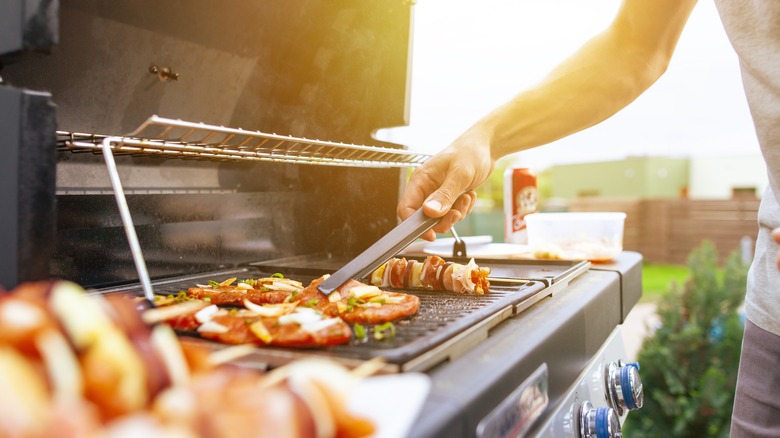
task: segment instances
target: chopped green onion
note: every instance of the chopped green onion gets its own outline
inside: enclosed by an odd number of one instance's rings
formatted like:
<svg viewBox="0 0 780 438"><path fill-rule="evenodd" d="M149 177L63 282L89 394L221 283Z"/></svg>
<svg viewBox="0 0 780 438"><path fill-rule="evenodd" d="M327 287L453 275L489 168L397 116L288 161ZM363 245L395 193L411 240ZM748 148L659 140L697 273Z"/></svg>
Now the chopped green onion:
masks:
<svg viewBox="0 0 780 438"><path fill-rule="evenodd" d="M319 301L318 299L311 299L304 304L304 307L309 307L309 308L313 307L317 305Z"/></svg>
<svg viewBox="0 0 780 438"><path fill-rule="evenodd" d="M211 297L205 297L204 296L203 301L207 302L211 302Z"/></svg>
<svg viewBox="0 0 780 438"><path fill-rule="evenodd" d="M395 328L392 322L387 322L387 323L380 325L374 327L374 338L378 340L386 339L387 338L391 338L395 336Z"/></svg>
<svg viewBox="0 0 780 438"><path fill-rule="evenodd" d="M186 291L182 290L177 293L177 295L173 298L176 302L180 302L189 301L190 299Z"/></svg>
<svg viewBox="0 0 780 438"><path fill-rule="evenodd" d="M220 282L215 281L213 280L209 280L208 283L209 286L212 287L217 288L215 287L220 287Z"/></svg>
<svg viewBox="0 0 780 438"><path fill-rule="evenodd" d="M374 298L369 301L371 303L387 304L385 298Z"/></svg>
<svg viewBox="0 0 780 438"><path fill-rule="evenodd" d="M354 307L362 303L357 299L353 297L349 297L347 300L347 312L350 312L354 310Z"/></svg>
<svg viewBox="0 0 780 438"><path fill-rule="evenodd" d="M275 273L271 275L271 277L280 278L284 278L284 275L280 273Z"/></svg>
<svg viewBox="0 0 780 438"><path fill-rule="evenodd" d="M366 337L366 333L365 328L360 324L355 322L354 326L354 330L356 338L361 340L365 338Z"/></svg>

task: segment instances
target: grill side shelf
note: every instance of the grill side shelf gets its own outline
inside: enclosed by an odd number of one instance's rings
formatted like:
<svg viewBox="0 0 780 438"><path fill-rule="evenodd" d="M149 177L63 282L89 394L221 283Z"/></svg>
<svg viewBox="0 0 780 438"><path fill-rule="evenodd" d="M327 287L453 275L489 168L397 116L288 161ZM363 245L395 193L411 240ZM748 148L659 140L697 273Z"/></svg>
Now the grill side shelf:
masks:
<svg viewBox="0 0 780 438"><path fill-rule="evenodd" d="M58 131L58 145L62 150L100 152L100 144L107 138L111 138L110 146L114 153L168 158L199 159L219 161L260 161L348 167L389 168L416 167L428 160L431 155L402 149L341 143L266 133L151 116L130 135L113 137L105 135Z"/></svg>

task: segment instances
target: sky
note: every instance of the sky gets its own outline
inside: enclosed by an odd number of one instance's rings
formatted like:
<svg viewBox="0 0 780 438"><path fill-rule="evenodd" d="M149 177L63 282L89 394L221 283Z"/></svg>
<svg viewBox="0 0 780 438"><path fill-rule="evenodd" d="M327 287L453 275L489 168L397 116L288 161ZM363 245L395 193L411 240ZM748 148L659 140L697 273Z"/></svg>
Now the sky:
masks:
<svg viewBox="0 0 780 438"><path fill-rule="evenodd" d="M478 119L519 92L543 79L548 72L591 37L606 27L617 11L621 0L418 0L414 10L410 111L409 126L379 130L378 138L406 145L411 149L433 154L441 150ZM682 35L668 70L650 89L618 114L598 125L540 148L513 154L512 159L519 165L542 170L552 165L623 159L628 156L654 156L685 157L759 154L758 145L742 87L737 58L726 36L712 0L699 0Z"/></svg>

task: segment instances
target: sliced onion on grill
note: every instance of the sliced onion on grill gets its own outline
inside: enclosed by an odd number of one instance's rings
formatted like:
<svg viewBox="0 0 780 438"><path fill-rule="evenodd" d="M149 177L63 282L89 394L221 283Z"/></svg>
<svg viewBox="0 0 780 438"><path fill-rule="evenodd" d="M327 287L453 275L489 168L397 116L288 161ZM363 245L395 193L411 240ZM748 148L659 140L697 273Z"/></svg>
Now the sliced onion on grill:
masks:
<svg viewBox="0 0 780 438"><path fill-rule="evenodd" d="M258 320L249 325L250 331L259 339L265 343L268 344L274 339L262 321Z"/></svg>
<svg viewBox="0 0 780 438"><path fill-rule="evenodd" d="M182 303L148 309L143 312L142 319L148 324L152 324L191 314L209 306L209 304L203 301L197 300L190 300Z"/></svg>
<svg viewBox="0 0 780 438"><path fill-rule="evenodd" d="M208 321L198 327L197 331L203 333L212 333L223 334L229 331L228 327L213 321Z"/></svg>
<svg viewBox="0 0 780 438"><path fill-rule="evenodd" d="M357 298L361 299L373 297L381 294L382 292L377 286L369 285L363 285L352 287L349 291L351 296Z"/></svg>
<svg viewBox="0 0 780 438"><path fill-rule="evenodd" d="M299 288L303 288L302 283L298 281L290 279L277 277L265 277L256 280L257 283L263 283L265 286L265 283L282 283L297 287Z"/></svg>
<svg viewBox="0 0 780 438"><path fill-rule="evenodd" d="M301 325L302 329L310 333L316 333L325 329L340 322L342 320L337 317L333 318L325 319L322 320L310 322Z"/></svg>
<svg viewBox="0 0 780 438"><path fill-rule="evenodd" d="M219 311L218 306L214 305L210 305L202 309L195 313L194 317L198 322L202 324L206 322L211 320Z"/></svg>
<svg viewBox="0 0 780 438"><path fill-rule="evenodd" d="M237 279L236 277L232 277L220 283L219 282L219 286L229 286Z"/></svg>
<svg viewBox="0 0 780 438"><path fill-rule="evenodd" d="M303 308L296 308L295 312L281 316L278 320L279 324L283 325L296 323L302 326L309 323L319 321L323 319L323 317L321 313L313 309Z"/></svg>
<svg viewBox="0 0 780 438"><path fill-rule="evenodd" d="M244 298L243 302L246 308L260 316L269 317L275 317L284 315L293 311L297 306L297 302L272 305L259 305Z"/></svg>
<svg viewBox="0 0 780 438"><path fill-rule="evenodd" d="M385 304L400 304L404 302L405 301L405 297L404 296L394 295L383 294L378 297L385 300Z"/></svg>
<svg viewBox="0 0 780 438"><path fill-rule="evenodd" d="M302 290L303 287L292 284L285 282L278 281L274 281L267 284L263 284L263 287L270 290L278 290L292 292L296 292Z"/></svg>

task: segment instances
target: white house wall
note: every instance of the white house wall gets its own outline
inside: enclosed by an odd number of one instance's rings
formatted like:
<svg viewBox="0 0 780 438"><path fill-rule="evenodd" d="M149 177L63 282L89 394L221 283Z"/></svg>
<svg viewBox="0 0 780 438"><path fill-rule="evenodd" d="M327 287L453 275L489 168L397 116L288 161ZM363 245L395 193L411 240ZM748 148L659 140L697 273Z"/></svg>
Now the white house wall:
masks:
<svg viewBox="0 0 780 438"><path fill-rule="evenodd" d="M763 159L760 154L746 154L712 157L691 157L690 162L690 183L688 195L692 199L731 199L733 188L743 188L754 187L756 196L760 198L768 182Z"/></svg>

